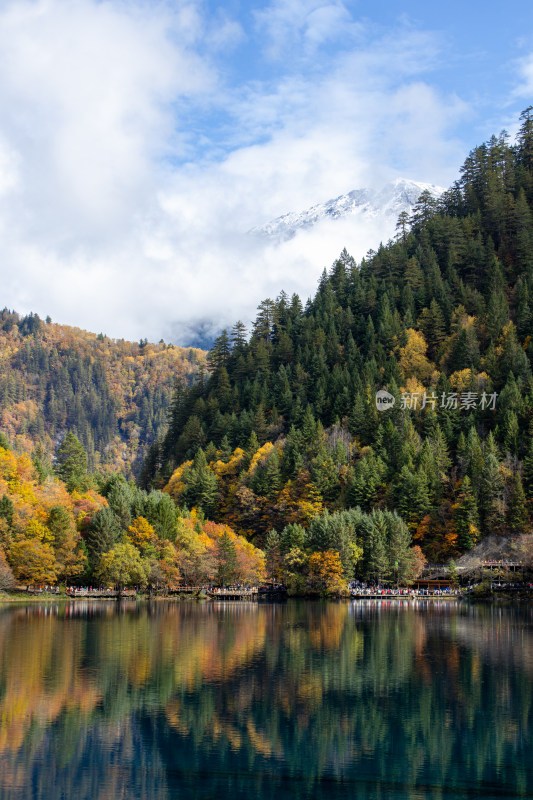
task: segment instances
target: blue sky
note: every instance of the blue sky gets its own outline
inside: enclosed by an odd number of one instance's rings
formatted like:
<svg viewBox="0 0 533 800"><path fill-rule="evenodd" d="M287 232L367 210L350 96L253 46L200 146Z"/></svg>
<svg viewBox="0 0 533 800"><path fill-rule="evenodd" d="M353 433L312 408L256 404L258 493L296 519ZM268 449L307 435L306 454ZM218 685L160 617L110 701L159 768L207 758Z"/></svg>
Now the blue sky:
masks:
<svg viewBox="0 0 533 800"><path fill-rule="evenodd" d="M359 232L342 224L298 237L283 246L259 244L246 231L287 211L300 210L361 186L379 186L399 176L448 186L470 149L503 128L515 133L520 111L533 102L533 9L527 2L486 3L354 2L347 0L275 0L264 2L112 0L5 0L0 7L0 256L4 304L118 337L185 340L198 323L214 330L239 318L250 320L259 301L282 290L297 291L305 298L313 292L318 276L345 245L359 258L385 234L376 226Z"/></svg>
<svg viewBox="0 0 533 800"><path fill-rule="evenodd" d="M382 67L391 69L390 86L401 85L406 76L402 68L395 76L393 59L386 59L387 43L396 39L419 38L420 59L412 65L411 79L422 81L444 95L456 96L468 106L449 132L464 141L466 147L472 147L505 125L513 129L527 96L524 72L533 51L533 5L521 0L507 2L467 3L451 0L445 4L421 2L333 2L227 3L222 7L216 3L204 4L206 16L223 23L235 25L234 38L221 52L211 53L206 48L205 55L212 57L227 86L239 93L253 93L256 97L275 92L289 80L323 80L357 52L374 52ZM191 116L192 128L206 138L195 153L195 157L216 156L232 147L236 134L231 106L220 108L215 105L200 107ZM272 129L268 126L249 140L264 142ZM268 122L274 129L281 120L274 118Z"/></svg>

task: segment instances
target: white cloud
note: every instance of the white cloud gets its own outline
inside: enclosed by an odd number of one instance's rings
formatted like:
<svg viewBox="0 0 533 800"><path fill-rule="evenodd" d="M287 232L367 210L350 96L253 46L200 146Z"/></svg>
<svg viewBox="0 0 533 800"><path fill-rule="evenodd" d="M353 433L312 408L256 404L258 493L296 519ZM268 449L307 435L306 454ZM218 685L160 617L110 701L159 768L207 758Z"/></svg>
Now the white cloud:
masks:
<svg viewBox="0 0 533 800"><path fill-rule="evenodd" d="M256 24L259 30L267 36L266 51L271 58L277 59L292 60L295 56L308 57L322 44L340 39L344 40L344 46L350 40L359 38L364 30L363 24L354 20L342 0L327 2L320 0L274 0L269 6L255 13Z"/></svg>
<svg viewBox="0 0 533 800"><path fill-rule="evenodd" d="M284 74L266 73L263 81L244 78L239 85L225 82L228 52L254 35L226 13L210 14L200 2L153 3L86 0L12 0L0 12L0 254L5 304L116 336L157 339L171 331L180 338L198 319L216 328L240 318L250 319L259 300L283 289L311 295L322 268L330 264L344 245L360 256L378 242L380 232L367 225L364 232L352 231L349 222L329 225L277 247L267 246L246 235L247 230L287 211L298 210L360 186L382 183L398 175L447 185L464 153L449 131L467 110L459 98L442 96L422 80L439 52L433 36L407 28L383 35L370 32L350 16L345 3L286 0L257 15L257 25L268 34L259 61L275 38L305 60L305 67ZM345 34L344 51L323 47ZM309 56L320 45L323 59ZM262 47L261 35L248 46Z"/></svg>
<svg viewBox="0 0 533 800"><path fill-rule="evenodd" d="M18 153L23 190L19 201L33 218L32 223L47 238L77 243L89 232L91 238L105 237L129 224L130 198L136 195L139 201L154 179L154 160L168 154L174 120L167 105L175 99L212 88L213 79L205 65L180 42L170 40L170 33L182 31L185 42L194 37L193 24L182 9L176 18L135 5L127 12L123 7L78 0L66 3L43 0L9 4L0 15L0 126L4 136ZM186 146L178 140L171 147Z"/></svg>
<svg viewBox="0 0 533 800"><path fill-rule="evenodd" d="M18 155L5 140L0 139L0 199L5 195L10 193L17 188L19 181L19 159Z"/></svg>
<svg viewBox="0 0 533 800"><path fill-rule="evenodd" d="M519 59L517 63L518 69L518 73L520 81L512 94L516 97L526 97L530 98L533 94L533 52L525 57Z"/></svg>
<svg viewBox="0 0 533 800"><path fill-rule="evenodd" d="M454 97L444 100L422 83L392 91L388 90L361 92L336 79L308 90L307 108L300 110L263 144L240 148L219 165L196 169L184 184L182 179L161 198L161 207L168 220L163 220L159 235L166 240L166 254L175 253L167 262L174 275L183 275L193 263L193 279L188 283L187 295L199 318L213 318L219 327L238 318L251 319L259 299L278 294L281 289L299 292L304 300L313 293L322 268L330 265L344 245L358 258L393 232L393 226L385 232L378 223L366 222L364 229L355 227L352 219L327 223L278 246L253 240L244 233L250 228L289 210L299 210L359 186L376 185L400 174L393 161L407 177L450 183L456 176L450 165L462 161L461 144L447 141L448 124L464 112L464 106Z"/></svg>

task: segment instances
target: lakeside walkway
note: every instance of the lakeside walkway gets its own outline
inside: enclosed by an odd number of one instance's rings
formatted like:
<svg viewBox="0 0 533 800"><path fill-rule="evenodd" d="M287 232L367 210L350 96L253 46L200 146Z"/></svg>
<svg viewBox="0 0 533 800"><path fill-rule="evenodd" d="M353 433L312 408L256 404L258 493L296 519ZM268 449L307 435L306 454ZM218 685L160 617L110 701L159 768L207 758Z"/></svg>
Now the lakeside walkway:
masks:
<svg viewBox="0 0 533 800"><path fill-rule="evenodd" d="M40 598L51 600L55 598L69 600L107 599L112 600L144 598L149 596L172 599L187 596L208 600L247 601L265 601L288 598L287 591L282 587L250 587L234 586L221 588L206 585L202 586L169 586L164 591L148 595L135 589L121 590L87 587L68 587L65 593L60 594L57 587L44 586L27 589L18 588L12 595L14 600L20 593L21 599ZM378 586L351 586L348 594L339 597L341 599L359 601L373 600L380 601L396 600L409 601L414 600L450 600L467 599L472 596L472 587L448 587L441 586L398 588ZM514 583L499 584L492 582L490 586L491 593L501 591L515 595L524 591L530 595L533 591L533 583ZM318 595L300 595L311 597Z"/></svg>

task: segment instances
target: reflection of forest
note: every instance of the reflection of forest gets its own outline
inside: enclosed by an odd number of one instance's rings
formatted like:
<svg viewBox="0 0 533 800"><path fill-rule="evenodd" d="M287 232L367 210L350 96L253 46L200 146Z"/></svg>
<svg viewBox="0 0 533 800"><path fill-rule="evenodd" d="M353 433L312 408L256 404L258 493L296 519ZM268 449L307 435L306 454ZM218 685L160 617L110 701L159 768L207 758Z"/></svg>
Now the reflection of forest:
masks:
<svg viewBox="0 0 533 800"><path fill-rule="evenodd" d="M340 797L357 791L357 797L442 797L442 786L487 797L533 791L531 752L533 725L532 674L533 620L523 612L400 604L294 603L281 604L164 604L119 606L109 603L73 603L66 606L11 608L0 611L0 797L168 797Z"/></svg>
<svg viewBox="0 0 533 800"><path fill-rule="evenodd" d="M483 607L477 611L476 615L466 619L458 619L454 625L453 632L457 640L466 647L475 648L479 656L496 664L512 666L527 673L530 679L533 679L533 608L525 605L515 609L513 614L509 615L505 609L497 606Z"/></svg>

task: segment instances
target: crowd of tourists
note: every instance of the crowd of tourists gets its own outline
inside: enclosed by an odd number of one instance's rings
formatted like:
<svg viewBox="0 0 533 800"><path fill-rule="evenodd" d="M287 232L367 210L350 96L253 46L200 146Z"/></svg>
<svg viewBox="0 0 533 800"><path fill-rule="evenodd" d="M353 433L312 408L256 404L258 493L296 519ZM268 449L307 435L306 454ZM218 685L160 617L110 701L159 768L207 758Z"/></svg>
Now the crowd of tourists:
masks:
<svg viewBox="0 0 533 800"><path fill-rule="evenodd" d="M86 586L78 587L70 586L65 589L66 594L70 596L92 596L111 595L116 593L116 590L108 587L98 587ZM134 588L128 590L124 590L120 593L125 594L135 595L138 590L135 586Z"/></svg>
<svg viewBox="0 0 533 800"><path fill-rule="evenodd" d="M454 586L406 587L397 587L380 583L353 581L347 584L352 597L441 597L462 595L472 590L476 584L465 587ZM208 584L201 586L182 586L166 587L172 592L202 591L217 594L235 593L244 594L285 594L286 590L281 584L264 585L259 587L244 586L240 584L235 584L223 587L215 587ZM99 597L116 595L116 589L100 586L95 587L91 586L69 586L64 590L69 597ZM492 581L490 585L490 590L524 590L533 591L533 583L506 582L504 583ZM39 585L29 588L33 594L60 594L60 588L56 585ZM138 587L134 587L127 590L123 590L120 594L134 596L142 590Z"/></svg>
<svg viewBox="0 0 533 800"><path fill-rule="evenodd" d="M352 596L389 596L416 597L439 596L454 596L463 592L464 589L451 586L446 586L421 588L386 586L379 583L375 584L357 581L353 581L349 585L350 592Z"/></svg>

